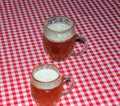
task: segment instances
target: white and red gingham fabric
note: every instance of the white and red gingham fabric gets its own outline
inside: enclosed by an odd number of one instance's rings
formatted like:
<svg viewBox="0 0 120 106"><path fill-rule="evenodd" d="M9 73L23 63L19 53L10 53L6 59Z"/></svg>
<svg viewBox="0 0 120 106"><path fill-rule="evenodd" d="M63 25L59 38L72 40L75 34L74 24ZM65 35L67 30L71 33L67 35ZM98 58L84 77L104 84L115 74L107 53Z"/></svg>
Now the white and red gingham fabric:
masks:
<svg viewBox="0 0 120 106"><path fill-rule="evenodd" d="M0 106L36 106L36 105L31 96L30 89L30 75L33 68L34 67L40 64L54 64L60 68L62 74L72 76L74 79L74 87L72 91L66 96L61 98L57 106L120 106L120 45L119 47L120 40L119 17L120 19L119 8L119 0L63 0L0 0ZM43 48L42 42L43 24L46 19L52 16L56 16L57 15L67 16L73 19L75 23L76 33L87 36L89 44L88 52L82 56L71 57L65 61L61 62L55 62L48 57L44 51ZM80 47L76 44L75 48L76 50Z"/></svg>

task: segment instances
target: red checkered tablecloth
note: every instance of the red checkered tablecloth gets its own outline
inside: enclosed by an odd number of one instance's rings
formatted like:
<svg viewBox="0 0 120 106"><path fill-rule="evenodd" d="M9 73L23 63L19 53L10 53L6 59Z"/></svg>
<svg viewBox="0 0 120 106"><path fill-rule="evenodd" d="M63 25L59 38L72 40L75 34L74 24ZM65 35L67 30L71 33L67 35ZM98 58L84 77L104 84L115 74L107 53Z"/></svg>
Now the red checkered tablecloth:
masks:
<svg viewBox="0 0 120 106"><path fill-rule="evenodd" d="M120 39L120 31L119 26L120 22L119 5L119 0L63 0L0 0L0 106L36 106L36 105L31 96L30 89L30 78L31 70L36 66L40 64L54 64L60 68L62 74L67 76L68 75L74 77L74 87L72 91L66 96L61 98L57 106L120 106L120 45L119 47ZM43 24L46 19L52 16L56 16L57 15L68 16L74 20L76 33L87 36L89 44L87 53L81 56L71 57L65 61L60 62L56 62L50 59L49 58L44 51L42 42ZM75 49L79 49L79 45L75 45Z"/></svg>

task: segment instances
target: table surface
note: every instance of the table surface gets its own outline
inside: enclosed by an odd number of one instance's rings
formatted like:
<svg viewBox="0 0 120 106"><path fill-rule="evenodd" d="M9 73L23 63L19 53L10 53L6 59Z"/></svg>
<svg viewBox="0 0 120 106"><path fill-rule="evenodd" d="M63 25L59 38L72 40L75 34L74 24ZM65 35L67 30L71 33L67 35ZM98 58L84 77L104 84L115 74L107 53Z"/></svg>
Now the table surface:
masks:
<svg viewBox="0 0 120 106"><path fill-rule="evenodd" d="M30 89L30 78L31 70L36 66L40 64L53 64L60 68L62 75L68 76L72 76L74 79L74 87L72 91L66 96L61 98L57 106L91 106L89 105L98 106L120 106L120 53L120 48L119 44L120 40L119 17L120 17L119 10L119 0L99 0L95 1L85 0L62 0L45 0L41 1L33 0L27 1L29 0L0 0L0 38L1 39L0 46L0 97L0 106L36 106L36 105L31 96ZM56 62L52 60L48 57L44 51L42 43L43 24L46 19L52 16L56 16L59 15L66 16L73 19L75 23L75 29L77 34L87 36L89 44L87 53L81 56L71 57L64 61L60 62ZM79 49L79 45L75 45L75 49Z"/></svg>

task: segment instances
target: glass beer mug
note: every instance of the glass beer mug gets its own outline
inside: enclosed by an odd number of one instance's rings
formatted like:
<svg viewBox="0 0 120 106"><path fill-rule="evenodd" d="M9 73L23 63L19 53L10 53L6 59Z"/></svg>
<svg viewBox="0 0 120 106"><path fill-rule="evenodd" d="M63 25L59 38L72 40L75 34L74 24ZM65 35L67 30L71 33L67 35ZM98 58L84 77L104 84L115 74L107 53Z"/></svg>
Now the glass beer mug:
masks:
<svg viewBox="0 0 120 106"><path fill-rule="evenodd" d="M45 21L44 27L43 38L43 44L45 51L52 59L56 61L60 61L64 60L70 56L73 55L80 55L86 52L87 50L87 41L85 37L86 36L79 36L75 33L73 21L69 18L62 16L54 16L56 17L49 18L49 19ZM84 46L80 52L79 53L75 53L74 50L74 45L76 41L79 41L83 43L84 45Z"/></svg>
<svg viewBox="0 0 120 106"><path fill-rule="evenodd" d="M64 77L61 74L59 70L56 66L47 64L43 64L45 65L41 65L34 68L32 72L31 79L31 93L33 98L38 105L39 106L56 106L57 104L57 103L61 97L63 94L63 96L70 92L73 87L73 78L68 76ZM66 89L66 87L64 87L65 83L67 86L67 83L69 83Z"/></svg>

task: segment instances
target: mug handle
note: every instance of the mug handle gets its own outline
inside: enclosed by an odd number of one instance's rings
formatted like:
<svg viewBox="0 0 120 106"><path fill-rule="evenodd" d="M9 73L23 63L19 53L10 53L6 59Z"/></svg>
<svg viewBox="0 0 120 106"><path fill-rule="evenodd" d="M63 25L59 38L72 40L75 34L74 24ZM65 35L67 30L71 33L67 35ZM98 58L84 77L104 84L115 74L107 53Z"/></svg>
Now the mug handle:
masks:
<svg viewBox="0 0 120 106"><path fill-rule="evenodd" d="M69 76L65 76L64 78L63 76L63 89L64 87L63 93L62 96L64 96L70 92L72 90L73 86L73 78ZM68 85L67 88L64 88L65 84L66 85Z"/></svg>
<svg viewBox="0 0 120 106"><path fill-rule="evenodd" d="M84 46L81 51L77 53L74 51L72 55L75 56L81 55L87 52L88 44L88 40L87 39L84 35L78 36L76 33L77 37L77 38L75 42L81 42L85 45Z"/></svg>

